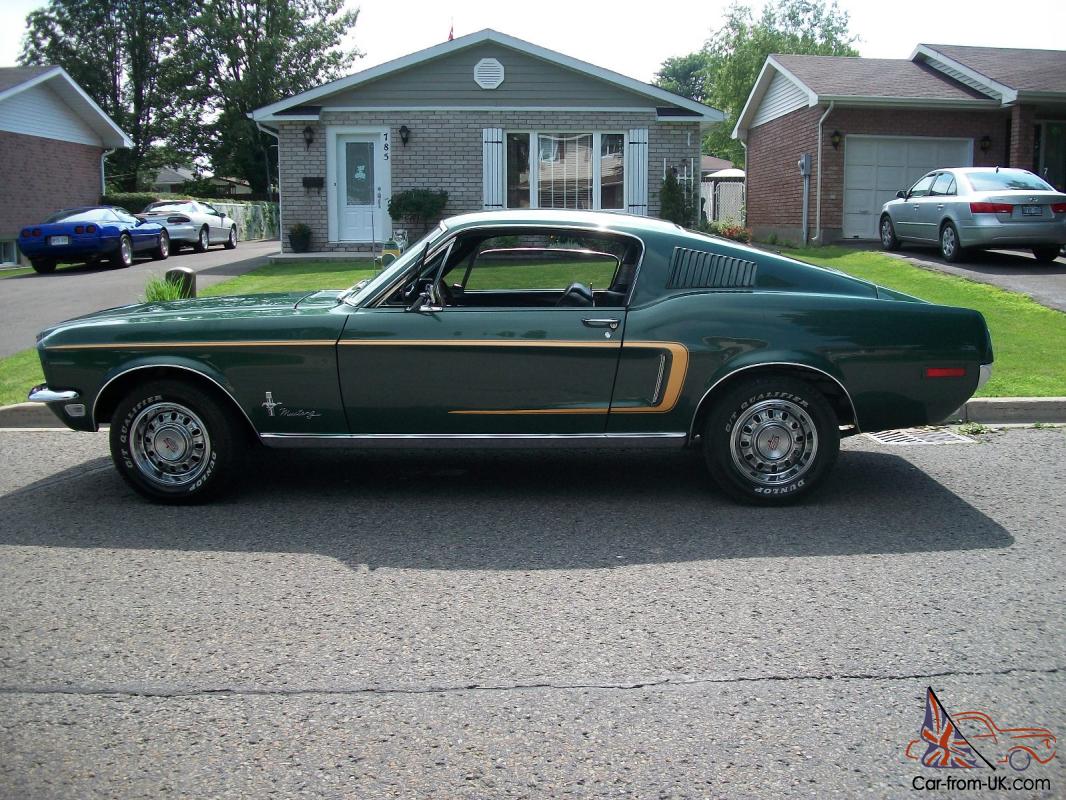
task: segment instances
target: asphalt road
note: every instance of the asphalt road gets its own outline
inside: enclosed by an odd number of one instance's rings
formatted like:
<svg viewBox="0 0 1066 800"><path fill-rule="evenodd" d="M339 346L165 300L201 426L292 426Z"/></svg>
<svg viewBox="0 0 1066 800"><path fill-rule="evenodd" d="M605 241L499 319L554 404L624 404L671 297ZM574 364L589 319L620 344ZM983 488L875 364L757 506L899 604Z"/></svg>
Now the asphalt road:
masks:
<svg viewBox="0 0 1066 800"><path fill-rule="evenodd" d="M213 247L203 254L184 249L163 262L140 257L129 269L112 269L105 265L72 267L49 275L31 274L0 279L0 358L33 346L37 333L51 324L98 310L138 301L150 276L161 277L169 268L186 267L196 270L198 287L205 287L247 272L265 264L269 255L279 250L278 240L240 242L236 250Z"/></svg>
<svg viewBox="0 0 1066 800"><path fill-rule="evenodd" d="M902 756L923 722L925 686L933 686L949 711L984 710L1004 726L1040 725L1066 737L1066 637L1064 557L1066 430L1009 430L963 446L887 447L863 437L849 440L827 487L807 504L779 510L738 507L709 487L694 454L657 452L552 454L257 452L231 498L210 506L176 509L147 505L129 491L109 466L105 435L34 431L0 433L0 798L309 797L906 797L914 780L946 776ZM1011 796L1062 797L1066 790L1063 754L1020 775L1051 780L1050 790Z"/></svg>
<svg viewBox="0 0 1066 800"><path fill-rule="evenodd" d="M948 263L942 259L934 248L920 248L904 245L902 250L890 254L912 263L1027 295L1042 304L1066 312L1066 258L1060 257L1050 264L1040 264L1029 251L971 251L964 254L963 260L955 263Z"/></svg>

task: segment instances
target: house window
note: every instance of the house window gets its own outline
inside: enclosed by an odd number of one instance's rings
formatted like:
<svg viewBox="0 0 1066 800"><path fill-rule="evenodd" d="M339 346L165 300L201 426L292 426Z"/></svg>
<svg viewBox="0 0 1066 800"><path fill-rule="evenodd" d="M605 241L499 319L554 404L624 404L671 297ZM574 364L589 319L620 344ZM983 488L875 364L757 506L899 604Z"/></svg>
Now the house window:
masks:
<svg viewBox="0 0 1066 800"><path fill-rule="evenodd" d="M515 132L506 134L506 204L508 208L548 208L614 210L624 210L624 133Z"/></svg>
<svg viewBox="0 0 1066 800"><path fill-rule="evenodd" d="M18 264L18 252L15 240L7 240L5 241L0 241L0 264Z"/></svg>

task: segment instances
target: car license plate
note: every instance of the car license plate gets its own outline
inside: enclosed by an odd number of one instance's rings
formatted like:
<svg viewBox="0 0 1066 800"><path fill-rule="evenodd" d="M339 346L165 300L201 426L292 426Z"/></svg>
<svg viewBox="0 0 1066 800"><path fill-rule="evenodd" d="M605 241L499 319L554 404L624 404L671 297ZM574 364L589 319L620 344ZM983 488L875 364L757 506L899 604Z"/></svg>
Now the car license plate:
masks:
<svg viewBox="0 0 1066 800"><path fill-rule="evenodd" d="M51 236L50 239L50 245L69 245L69 236Z"/></svg>
<svg viewBox="0 0 1066 800"><path fill-rule="evenodd" d="M1036 205L1022 205L1021 208L1023 216L1042 216L1042 206Z"/></svg>

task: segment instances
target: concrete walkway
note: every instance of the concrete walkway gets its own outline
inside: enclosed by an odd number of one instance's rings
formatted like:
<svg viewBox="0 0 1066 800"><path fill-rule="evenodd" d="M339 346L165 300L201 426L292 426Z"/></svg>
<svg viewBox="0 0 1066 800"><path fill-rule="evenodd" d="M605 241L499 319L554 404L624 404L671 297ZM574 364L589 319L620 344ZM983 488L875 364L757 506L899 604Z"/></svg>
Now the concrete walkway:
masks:
<svg viewBox="0 0 1066 800"><path fill-rule="evenodd" d="M106 266L83 266L64 269L50 275L31 274L0 279L0 358L33 346L37 332L54 323L102 309L135 302L143 296L145 284L152 277L160 277L170 268L187 267L197 272L197 287L202 288L248 272L266 264L269 255L278 251L280 245L277 240L241 242L234 251L216 247L204 253L196 253L186 249L164 261L140 259L129 269L113 269Z"/></svg>

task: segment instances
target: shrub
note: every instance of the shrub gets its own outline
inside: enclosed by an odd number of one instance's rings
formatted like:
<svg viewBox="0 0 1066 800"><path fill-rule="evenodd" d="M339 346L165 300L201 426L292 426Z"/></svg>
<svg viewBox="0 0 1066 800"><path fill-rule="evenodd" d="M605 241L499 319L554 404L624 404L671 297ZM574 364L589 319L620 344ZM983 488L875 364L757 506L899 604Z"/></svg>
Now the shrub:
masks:
<svg viewBox="0 0 1066 800"><path fill-rule="evenodd" d="M696 203L692 194L679 183L675 174L671 170L662 183L660 189L660 208L659 217L684 227L692 226L695 215Z"/></svg>
<svg viewBox="0 0 1066 800"><path fill-rule="evenodd" d="M294 223L289 229L289 238L290 244L294 252L307 252L310 248L312 233L311 229L306 223Z"/></svg>
<svg viewBox="0 0 1066 800"><path fill-rule="evenodd" d="M142 302L147 303L163 302L183 299L183 288L181 280L153 277L147 282Z"/></svg>
<svg viewBox="0 0 1066 800"><path fill-rule="evenodd" d="M743 243L749 243L751 240L751 231L737 223L718 221L712 221L704 224L700 226L701 231L707 233Z"/></svg>
<svg viewBox="0 0 1066 800"><path fill-rule="evenodd" d="M427 190L409 190L394 194L390 199L388 205L388 213L393 220L398 220L406 218L416 225L420 225L423 233L429 228L430 224L440 218L447 203L448 195L446 191L435 192Z"/></svg>

